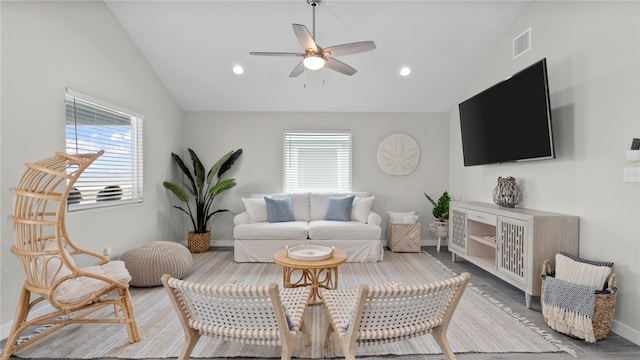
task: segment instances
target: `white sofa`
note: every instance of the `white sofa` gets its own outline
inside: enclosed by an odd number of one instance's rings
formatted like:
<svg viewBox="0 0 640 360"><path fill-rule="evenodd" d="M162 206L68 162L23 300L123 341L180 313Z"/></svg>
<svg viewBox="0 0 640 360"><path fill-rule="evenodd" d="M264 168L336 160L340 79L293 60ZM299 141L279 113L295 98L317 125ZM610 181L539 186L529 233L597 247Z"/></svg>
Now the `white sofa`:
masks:
<svg viewBox="0 0 640 360"><path fill-rule="evenodd" d="M272 255L286 246L292 246L306 244L333 246L346 252L348 262L373 262L382 261L384 252L381 237L381 216L371 210L374 197L361 192L351 193L310 193L253 194L248 198L242 198L246 210L234 217L234 261L239 262L273 262ZM264 196L276 199L290 196L293 213L293 221L269 222ZM349 221L324 220L330 197L341 197L355 195Z"/></svg>

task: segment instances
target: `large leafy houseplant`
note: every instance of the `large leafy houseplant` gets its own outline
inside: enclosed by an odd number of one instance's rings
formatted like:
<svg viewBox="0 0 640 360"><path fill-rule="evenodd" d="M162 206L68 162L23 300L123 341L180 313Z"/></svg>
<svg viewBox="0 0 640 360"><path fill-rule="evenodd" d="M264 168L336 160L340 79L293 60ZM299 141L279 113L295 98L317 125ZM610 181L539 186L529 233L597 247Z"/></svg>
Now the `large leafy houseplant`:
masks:
<svg viewBox="0 0 640 360"><path fill-rule="evenodd" d="M428 194L424 193L424 194L433 206L432 215L439 221L444 222L448 220L449 216L449 205L451 198L446 190L440 197L436 203Z"/></svg>
<svg viewBox="0 0 640 360"><path fill-rule="evenodd" d="M179 155L172 153L172 157L189 182L181 181L182 186L176 184L168 181L163 181L163 186L170 191L181 201L185 203L186 207L180 206L172 206L188 215L192 223L194 234L203 234L209 232L208 222L217 213L229 211L228 209L219 209L213 210L212 207L215 197L223 192L236 186L236 180L233 178L223 178L223 176L233 165L242 153L242 149L229 152L224 155L205 173L205 168L195 152L188 148L193 166L193 172L187 167Z"/></svg>

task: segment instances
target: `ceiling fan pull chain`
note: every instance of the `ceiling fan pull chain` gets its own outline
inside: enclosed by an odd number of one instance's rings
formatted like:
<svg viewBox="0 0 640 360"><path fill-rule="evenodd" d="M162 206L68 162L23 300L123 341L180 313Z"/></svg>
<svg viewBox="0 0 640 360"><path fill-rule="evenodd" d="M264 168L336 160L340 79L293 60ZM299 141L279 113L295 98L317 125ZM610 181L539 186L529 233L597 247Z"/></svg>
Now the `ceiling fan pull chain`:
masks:
<svg viewBox="0 0 640 360"><path fill-rule="evenodd" d="M312 9L312 36L315 42L316 38L316 8L318 4L319 0L317 1L311 0L307 0Z"/></svg>

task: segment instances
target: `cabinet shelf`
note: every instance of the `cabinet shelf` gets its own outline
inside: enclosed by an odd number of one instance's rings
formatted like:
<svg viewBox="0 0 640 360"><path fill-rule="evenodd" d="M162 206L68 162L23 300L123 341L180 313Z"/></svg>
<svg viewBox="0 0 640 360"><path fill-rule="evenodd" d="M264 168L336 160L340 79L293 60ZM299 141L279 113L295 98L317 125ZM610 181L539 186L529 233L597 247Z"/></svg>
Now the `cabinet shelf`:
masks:
<svg viewBox="0 0 640 360"><path fill-rule="evenodd" d="M496 248L496 236L494 235L469 235L469 239L475 241L493 248Z"/></svg>

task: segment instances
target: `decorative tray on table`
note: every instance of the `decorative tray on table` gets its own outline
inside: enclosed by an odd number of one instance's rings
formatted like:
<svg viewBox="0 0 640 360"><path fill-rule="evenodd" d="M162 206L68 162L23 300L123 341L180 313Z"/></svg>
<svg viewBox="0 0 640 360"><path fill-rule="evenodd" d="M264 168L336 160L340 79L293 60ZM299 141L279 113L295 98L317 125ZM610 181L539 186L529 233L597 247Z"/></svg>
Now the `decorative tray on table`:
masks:
<svg viewBox="0 0 640 360"><path fill-rule="evenodd" d="M288 257L296 260L307 261L324 260L330 258L332 254L334 247L323 246L315 245L299 245L291 247L286 246Z"/></svg>

